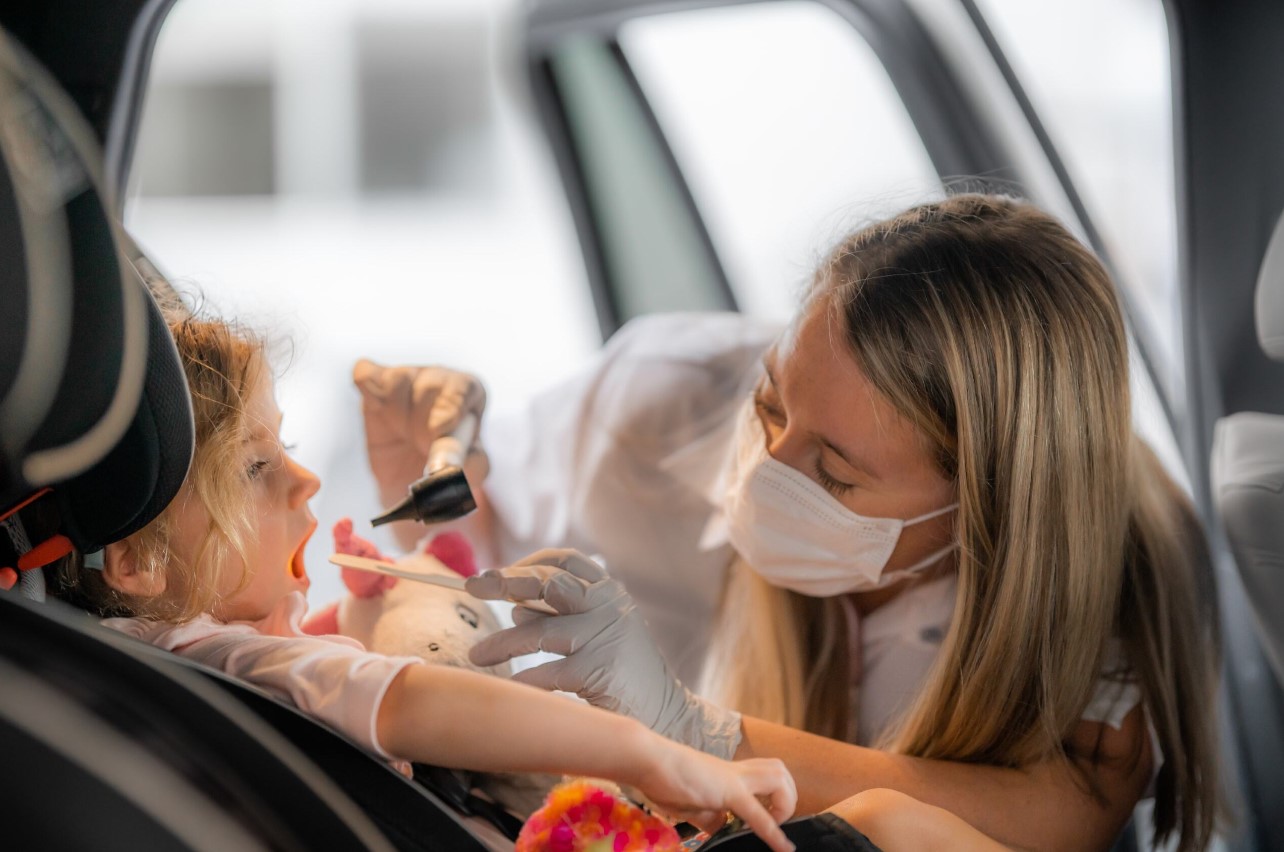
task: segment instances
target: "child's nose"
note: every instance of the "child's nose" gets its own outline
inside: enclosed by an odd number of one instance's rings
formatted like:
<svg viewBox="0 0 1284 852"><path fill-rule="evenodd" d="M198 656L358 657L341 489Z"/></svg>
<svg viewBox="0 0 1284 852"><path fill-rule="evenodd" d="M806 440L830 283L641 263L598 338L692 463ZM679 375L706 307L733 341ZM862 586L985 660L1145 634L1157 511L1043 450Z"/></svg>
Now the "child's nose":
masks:
<svg viewBox="0 0 1284 852"><path fill-rule="evenodd" d="M288 462L294 482L291 492L291 505L296 507L305 503L316 494L320 486L320 481L318 476L307 468L291 459Z"/></svg>

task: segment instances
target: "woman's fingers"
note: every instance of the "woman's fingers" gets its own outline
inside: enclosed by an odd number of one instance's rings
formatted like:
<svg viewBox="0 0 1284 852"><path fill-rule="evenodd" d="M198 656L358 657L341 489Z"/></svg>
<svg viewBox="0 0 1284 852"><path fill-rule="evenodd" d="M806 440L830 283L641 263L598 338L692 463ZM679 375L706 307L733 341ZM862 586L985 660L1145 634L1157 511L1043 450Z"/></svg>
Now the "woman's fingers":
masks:
<svg viewBox="0 0 1284 852"><path fill-rule="evenodd" d="M472 413L481 418L486 404L486 392L481 382L474 375L444 367L422 366L384 366L362 358L353 366L353 380L362 395L363 407L369 421L373 420L375 426L416 446L425 454L433 440L452 431L466 414Z"/></svg>
<svg viewBox="0 0 1284 852"><path fill-rule="evenodd" d="M479 666L494 666L516 657L553 648L544 648L545 638L545 625L541 622L531 622L500 631L484 638L473 645L469 651L469 658L472 663Z"/></svg>
<svg viewBox="0 0 1284 852"><path fill-rule="evenodd" d="M515 602L540 600L545 578L528 574L513 575L510 568L482 573L465 579L465 591L474 597L485 600L505 600Z"/></svg>
<svg viewBox="0 0 1284 852"><path fill-rule="evenodd" d="M592 583L605 579L607 575L605 569L595 561L587 556L577 551L569 551L558 566L580 579Z"/></svg>
<svg viewBox="0 0 1284 852"><path fill-rule="evenodd" d="M605 569L596 562L578 551L569 549L547 548L536 552L514 563L512 567L548 567L564 570L581 579L591 583L604 579L607 575Z"/></svg>
<svg viewBox="0 0 1284 852"><path fill-rule="evenodd" d="M577 668L568 664L566 659L557 659L519 672L513 676L512 680L548 691L561 691L575 693L583 683Z"/></svg>
<svg viewBox="0 0 1284 852"><path fill-rule="evenodd" d="M520 625L537 620L552 617L548 614L535 609L530 608L521 604L517 604L513 609L511 614L515 625Z"/></svg>
<svg viewBox="0 0 1284 852"><path fill-rule="evenodd" d="M486 398L484 387L479 380L470 374L439 368L422 368L414 374L413 400L418 422L424 424L427 434L434 437L449 433L456 427L466 413L475 413L480 417L485 408Z"/></svg>
<svg viewBox="0 0 1284 852"><path fill-rule="evenodd" d="M540 651L566 655L574 654L601 631L603 619L590 612L565 616L526 620L522 623L485 637L471 647L469 657L474 664L484 666L495 665L515 657Z"/></svg>
<svg viewBox="0 0 1284 852"><path fill-rule="evenodd" d="M618 584L607 582L596 582L563 569L545 564L518 564L467 579L465 590L475 597L490 600L507 600L517 603L540 600L545 602L560 614L583 613L610 602L624 593ZM588 565L594 565L587 558L581 557Z"/></svg>
<svg viewBox="0 0 1284 852"><path fill-rule="evenodd" d="M490 469L489 456L478 440L468 450L464 465L464 472L469 483L474 486L485 481L488 477Z"/></svg>

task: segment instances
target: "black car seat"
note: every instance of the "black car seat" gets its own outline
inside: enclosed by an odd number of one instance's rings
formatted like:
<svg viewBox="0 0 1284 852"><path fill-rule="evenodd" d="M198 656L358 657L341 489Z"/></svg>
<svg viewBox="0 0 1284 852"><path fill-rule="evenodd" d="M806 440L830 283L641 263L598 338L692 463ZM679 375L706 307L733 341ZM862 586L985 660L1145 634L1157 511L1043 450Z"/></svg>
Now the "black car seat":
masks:
<svg viewBox="0 0 1284 852"><path fill-rule="evenodd" d="M97 155L74 109L21 49L7 39L1 44L0 117L22 120L0 132L0 190L5 190L0 243L5 259L0 295L13 309L0 313L0 484L0 514L30 501L61 519L51 542L90 553L135 531L156 516L176 493L192 457L193 429L187 386L164 318L142 283L166 300L168 285L123 229L113 229L96 173ZM218 710L231 714L305 767L303 782L273 782L280 792L316 783L326 794L309 808L306 788L288 794L291 812L313 811L303 820L316 847L389 848L369 817L404 850L479 850L486 847L463 822L475 814L474 829L500 848L520 823L472 794L453 772L419 766L420 784L413 784L352 743L264 692L90 623L81 614L7 600L0 603L15 610L0 623L0 647L36 668L67 647L64 664L74 669L79 648L116 662L94 670L114 678L122 671L149 672L149 698L192 703L191 689L201 690L195 705L213 701L210 711L183 714L192 733L219 724ZM20 511L3 524L17 537L18 564L0 566L19 573L16 594L37 603L45 598L40 541L28 541ZM80 450L81 466L51 470L48 460L66 445ZM355 833L341 824L355 813L368 842L350 843ZM221 754L253 756L252 737ZM65 683L93 684L111 690L93 677L65 677ZM220 754L205 754L190 765L203 767ZM33 395L32 389L57 387L57 392ZM360 809L338 793L351 791ZM275 773L250 772L259 781Z"/></svg>
<svg viewBox="0 0 1284 852"><path fill-rule="evenodd" d="M1232 550L1253 615L1260 644L1278 683L1284 683L1284 415L1242 411L1221 419L1215 427L1211 466L1214 503ZM1256 327L1259 343L1267 355L1278 361L1284 361L1284 215L1275 227L1258 274L1255 302Z"/></svg>
<svg viewBox="0 0 1284 852"><path fill-rule="evenodd" d="M89 552L151 521L175 494L189 465L193 431L186 386L167 328L131 265L120 253L97 171L97 152L74 107L18 46L0 32L0 375L0 570L5 580L0 598L0 786L5 792L1 846L18 849L318 849L389 850L393 848L368 818L291 744L208 682L100 627L83 613L44 598L42 565L72 550Z"/></svg>
<svg viewBox="0 0 1284 852"><path fill-rule="evenodd" d="M520 819L472 789L468 774L424 764L415 764L413 782L340 733L324 725L267 692L198 663L161 652L139 643L141 653L156 652L171 663L204 678L255 714L307 755L332 781L360 805L398 849L407 852L426 850L475 850L510 847L521 826ZM119 236L126 256L145 281L153 297L173 311L186 309L162 272L124 230Z"/></svg>
<svg viewBox="0 0 1284 852"><path fill-rule="evenodd" d="M101 627L85 614L44 598L38 562L21 558L40 551L44 541L13 541L20 569L16 592L0 593L0 778L6 792L4 842L17 848L226 849L370 849L472 851L503 846L517 825L475 795L450 771L418 765L414 784L339 735L260 690ZM32 499L52 506L60 520L50 541L90 552L147 524L175 494L190 460L193 427L180 367L156 303L143 293L139 273L161 287L164 281L122 231L113 232L94 170L97 160L73 110L22 51L0 34L0 213L1 300L13 309L0 317L0 515ZM805 842L817 832L844 841L851 832L829 831L822 820L799 820L787 830ZM78 464L56 469L28 463L63 448L79 449ZM729 848L762 849L754 838L728 838ZM30 397L32 385L56 386L58 392ZM23 539L22 511L8 525ZM48 204L49 187L55 188L64 210ZM59 356L32 359L33 346ZM40 301L52 289L63 301ZM498 830L482 831L483 819Z"/></svg>

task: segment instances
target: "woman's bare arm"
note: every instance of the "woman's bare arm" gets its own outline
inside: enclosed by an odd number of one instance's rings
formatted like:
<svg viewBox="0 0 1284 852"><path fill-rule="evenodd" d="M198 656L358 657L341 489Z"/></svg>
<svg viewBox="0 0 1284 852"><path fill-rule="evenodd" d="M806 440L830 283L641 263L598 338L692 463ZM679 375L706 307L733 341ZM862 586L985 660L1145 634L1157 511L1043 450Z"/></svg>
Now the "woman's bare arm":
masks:
<svg viewBox="0 0 1284 852"><path fill-rule="evenodd" d="M1083 774L1062 760L1048 760L1019 770L908 757L842 743L748 717L743 720L744 737L736 758L771 756L782 759L795 777L799 795L799 813L819 812L870 788L889 788L947 810L1006 846L1036 850L1075 850L1108 849L1148 784L1152 763L1143 712L1138 707L1128 714L1119 730L1095 722L1080 722L1069 743L1077 753L1097 753L1096 763L1077 762ZM1083 776L1090 777L1100 793L1100 799L1089 792Z"/></svg>
<svg viewBox="0 0 1284 852"><path fill-rule="evenodd" d="M1010 848L995 841L952 813L899 792L883 788L877 788L860 793L831 807L829 811L855 826L883 852L1014 852Z"/></svg>

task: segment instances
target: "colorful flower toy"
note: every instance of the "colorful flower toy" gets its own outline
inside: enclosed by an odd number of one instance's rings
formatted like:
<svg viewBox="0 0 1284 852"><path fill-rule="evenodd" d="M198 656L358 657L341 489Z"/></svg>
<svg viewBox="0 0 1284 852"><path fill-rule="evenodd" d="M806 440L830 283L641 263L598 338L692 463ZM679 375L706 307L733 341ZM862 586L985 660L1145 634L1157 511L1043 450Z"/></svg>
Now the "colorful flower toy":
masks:
<svg viewBox="0 0 1284 852"><path fill-rule="evenodd" d="M549 794L543 807L533 813L522 829L516 842L515 852L681 852L679 836L672 826L655 816L646 813L620 796L614 795L583 779L559 784Z"/></svg>

